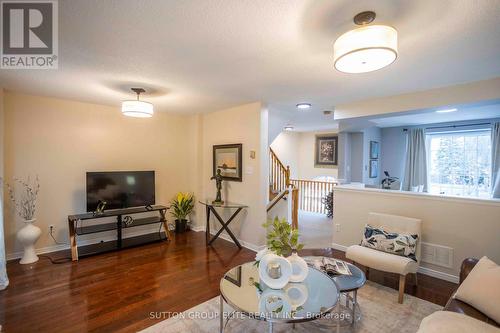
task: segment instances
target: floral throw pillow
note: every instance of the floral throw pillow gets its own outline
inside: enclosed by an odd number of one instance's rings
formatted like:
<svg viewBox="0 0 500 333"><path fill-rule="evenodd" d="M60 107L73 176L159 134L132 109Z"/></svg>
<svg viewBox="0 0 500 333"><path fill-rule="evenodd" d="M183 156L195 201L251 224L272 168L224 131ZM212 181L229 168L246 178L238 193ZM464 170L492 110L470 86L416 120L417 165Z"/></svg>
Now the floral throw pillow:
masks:
<svg viewBox="0 0 500 333"><path fill-rule="evenodd" d="M410 258L415 261L417 261L415 254L418 237L418 235L400 234L386 231L380 228L376 228L366 224L363 238L360 245L362 246L389 253Z"/></svg>

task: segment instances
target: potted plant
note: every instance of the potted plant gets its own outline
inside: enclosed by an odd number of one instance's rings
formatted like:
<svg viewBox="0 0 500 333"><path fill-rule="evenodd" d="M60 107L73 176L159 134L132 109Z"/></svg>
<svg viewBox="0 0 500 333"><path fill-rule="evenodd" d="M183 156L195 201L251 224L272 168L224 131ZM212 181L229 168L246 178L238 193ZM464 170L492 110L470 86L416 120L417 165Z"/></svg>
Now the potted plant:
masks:
<svg viewBox="0 0 500 333"><path fill-rule="evenodd" d="M175 219L175 232L180 233L185 232L187 228L187 217L192 211L194 207L194 196L190 193L185 193L179 192L176 197L173 198L171 202L171 213Z"/></svg>
<svg viewBox="0 0 500 333"><path fill-rule="evenodd" d="M41 229L32 224L36 222L35 214L36 208L36 202L40 186L38 176L32 183L29 178L25 181L20 179L14 178L14 183L18 185L21 189L17 196L15 189L8 184L6 184L10 200L13 204L13 209L16 213L23 221L24 225L17 233L17 238L22 244L24 248L23 256L20 261L21 264L30 264L39 260L35 250L35 245L41 234Z"/></svg>

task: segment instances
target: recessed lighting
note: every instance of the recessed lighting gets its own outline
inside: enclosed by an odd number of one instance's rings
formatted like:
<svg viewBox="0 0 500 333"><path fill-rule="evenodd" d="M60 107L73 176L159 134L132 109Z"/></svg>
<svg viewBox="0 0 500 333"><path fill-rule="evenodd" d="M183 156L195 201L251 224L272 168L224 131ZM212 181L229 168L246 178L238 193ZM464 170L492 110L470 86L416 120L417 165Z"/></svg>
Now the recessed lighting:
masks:
<svg viewBox="0 0 500 333"><path fill-rule="evenodd" d="M457 111L457 108L452 108L450 109L446 109L434 111L437 113L448 113Z"/></svg>
<svg viewBox="0 0 500 333"><path fill-rule="evenodd" d="M311 108L311 104L309 103L300 103L296 105L297 108L301 110L306 110L310 108Z"/></svg>
<svg viewBox="0 0 500 333"><path fill-rule="evenodd" d="M286 125L284 128L285 131L293 131L294 129L294 127L290 125Z"/></svg>

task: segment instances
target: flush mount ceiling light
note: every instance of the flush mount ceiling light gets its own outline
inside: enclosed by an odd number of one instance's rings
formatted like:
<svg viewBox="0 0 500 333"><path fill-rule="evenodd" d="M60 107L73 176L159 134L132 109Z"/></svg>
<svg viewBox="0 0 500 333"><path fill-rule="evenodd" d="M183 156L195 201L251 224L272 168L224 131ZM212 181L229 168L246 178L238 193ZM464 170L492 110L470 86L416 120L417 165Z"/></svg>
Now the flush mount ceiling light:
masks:
<svg viewBox="0 0 500 333"><path fill-rule="evenodd" d="M286 125L283 129L286 131L293 131L294 129L295 128L291 125Z"/></svg>
<svg viewBox="0 0 500 333"><path fill-rule="evenodd" d="M309 103L300 103L295 106L300 110L306 110L311 108L311 104Z"/></svg>
<svg viewBox="0 0 500 333"><path fill-rule="evenodd" d="M371 11L368 11L357 14L354 18L354 23L362 27L346 32L334 42L334 66L338 71L346 73L364 73L374 71L380 69L389 65L395 61L397 57L397 32L394 28L384 25L367 25L375 19L376 13Z"/></svg>
<svg viewBox="0 0 500 333"><path fill-rule="evenodd" d="M438 110L434 112L438 113L448 113L457 111L457 108L451 108L449 109Z"/></svg>
<svg viewBox="0 0 500 333"><path fill-rule="evenodd" d="M128 100L122 102L122 113L127 116L134 117L138 117L143 118L152 117L154 112L152 104L147 102L141 101L139 100L140 94L146 91L142 88L131 88L137 95L137 100Z"/></svg>

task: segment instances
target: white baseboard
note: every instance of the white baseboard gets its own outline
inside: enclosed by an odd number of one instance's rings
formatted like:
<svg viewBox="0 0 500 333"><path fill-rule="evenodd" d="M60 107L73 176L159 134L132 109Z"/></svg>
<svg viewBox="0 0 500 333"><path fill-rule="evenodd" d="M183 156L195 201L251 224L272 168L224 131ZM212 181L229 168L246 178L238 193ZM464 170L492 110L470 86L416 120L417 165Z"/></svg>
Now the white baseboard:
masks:
<svg viewBox="0 0 500 333"><path fill-rule="evenodd" d="M425 267L420 266L417 271L422 274L430 276L443 280L459 284L459 277L454 275L442 272ZM347 248L347 246L339 245L341 244L332 243L332 248L345 252Z"/></svg>
<svg viewBox="0 0 500 333"><path fill-rule="evenodd" d="M192 226L190 227L192 231L199 232L203 231L203 232L205 231L205 227L201 226Z"/></svg>
<svg viewBox="0 0 500 333"><path fill-rule="evenodd" d="M419 273L437 278L443 280L451 282L458 284L459 282L459 277L454 275L442 272L425 267L420 266L418 270Z"/></svg>
<svg viewBox="0 0 500 333"><path fill-rule="evenodd" d="M241 246L246 248L252 251L257 252L265 248L265 244L261 246L253 244L237 238L241 245ZM205 226L191 226L191 230L195 231L196 232L205 232ZM221 234L219 237L230 242L234 242L233 241L230 236L225 234ZM214 234L218 231L210 231L211 235L216 235Z"/></svg>
<svg viewBox="0 0 500 333"><path fill-rule="evenodd" d="M36 253L38 254L42 254L54 252L68 249L70 248L68 244L63 244L59 245L54 245L35 249ZM23 251L17 251L19 252L7 253L6 256L6 260L13 260L22 258L23 254Z"/></svg>
<svg viewBox="0 0 500 333"><path fill-rule="evenodd" d="M345 252L347 250L347 246L339 245L341 244L332 243L332 248L336 250L339 250Z"/></svg>
<svg viewBox="0 0 500 333"><path fill-rule="evenodd" d="M88 245L97 244L101 242L105 242L109 241L116 240L116 236L112 235L101 235L103 236L87 239L83 239L77 240L78 246L84 246ZM65 250L70 249L70 244L56 244L50 246L39 248L35 250L37 254L43 254ZM131 231L127 230L126 234L123 238L127 238L139 236L159 231L155 226L154 230L152 229L137 230ZM6 260L13 260L22 258L24 252L22 251L15 252L6 254Z"/></svg>

